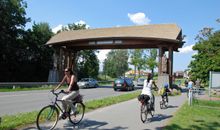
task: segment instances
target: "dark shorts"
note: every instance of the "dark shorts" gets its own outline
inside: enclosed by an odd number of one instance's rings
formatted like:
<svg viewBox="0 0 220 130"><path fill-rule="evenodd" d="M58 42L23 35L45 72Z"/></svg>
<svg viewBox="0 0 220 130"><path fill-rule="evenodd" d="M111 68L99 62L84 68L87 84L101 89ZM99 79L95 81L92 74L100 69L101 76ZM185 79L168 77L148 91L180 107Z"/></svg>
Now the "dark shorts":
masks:
<svg viewBox="0 0 220 130"><path fill-rule="evenodd" d="M150 99L151 98L147 95L142 95L144 94L138 96L138 100L142 102L143 101L145 101L147 103Z"/></svg>

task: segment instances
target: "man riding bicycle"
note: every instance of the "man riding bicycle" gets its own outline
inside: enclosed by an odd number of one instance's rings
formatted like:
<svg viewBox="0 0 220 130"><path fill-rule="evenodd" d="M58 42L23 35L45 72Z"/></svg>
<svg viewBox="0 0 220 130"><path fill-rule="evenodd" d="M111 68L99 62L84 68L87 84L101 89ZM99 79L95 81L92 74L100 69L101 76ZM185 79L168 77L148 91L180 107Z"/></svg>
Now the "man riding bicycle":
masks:
<svg viewBox="0 0 220 130"><path fill-rule="evenodd" d="M154 110L154 104L155 100L154 96L152 92L153 84L156 91L158 90L157 84L156 86L155 82L156 81L154 81L151 73L148 73L148 75L147 80L144 81L144 85L140 96L139 95L139 100L144 98L144 100L149 101L150 101L152 110Z"/></svg>
<svg viewBox="0 0 220 130"><path fill-rule="evenodd" d="M169 88L169 87L168 83L165 83L162 89L160 90L162 90L161 95L163 101L164 97L166 98L166 102L168 103L168 93L171 92Z"/></svg>

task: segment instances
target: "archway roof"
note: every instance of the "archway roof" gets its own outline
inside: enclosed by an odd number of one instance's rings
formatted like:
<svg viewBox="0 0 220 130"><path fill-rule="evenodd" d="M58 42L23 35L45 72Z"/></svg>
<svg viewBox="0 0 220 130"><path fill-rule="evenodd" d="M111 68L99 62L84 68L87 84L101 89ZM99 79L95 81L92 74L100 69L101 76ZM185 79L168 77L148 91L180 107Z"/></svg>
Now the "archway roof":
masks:
<svg viewBox="0 0 220 130"><path fill-rule="evenodd" d="M151 25L134 26L120 27L106 28L88 29L82 30L64 31L57 34L50 39L46 44L47 45L58 46L65 46L65 47L77 50L90 49L120 49L147 48L153 48L164 47L165 49L171 46L173 47L175 51L176 51L183 46L182 37L182 33L181 28L180 28L175 24L153 24Z"/></svg>

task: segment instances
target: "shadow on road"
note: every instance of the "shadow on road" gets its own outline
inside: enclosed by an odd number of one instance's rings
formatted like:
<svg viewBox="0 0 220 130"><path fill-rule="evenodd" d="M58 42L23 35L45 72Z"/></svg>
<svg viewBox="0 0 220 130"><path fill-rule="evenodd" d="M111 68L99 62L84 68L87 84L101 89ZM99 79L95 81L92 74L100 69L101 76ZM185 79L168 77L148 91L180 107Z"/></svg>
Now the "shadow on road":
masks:
<svg viewBox="0 0 220 130"><path fill-rule="evenodd" d="M164 120L168 118L174 117L171 115L157 114L149 120L151 121L149 122L152 122Z"/></svg>
<svg viewBox="0 0 220 130"><path fill-rule="evenodd" d="M176 108L180 106L177 106L167 105L169 106L166 108Z"/></svg>
<svg viewBox="0 0 220 130"><path fill-rule="evenodd" d="M76 130L82 129L97 130L101 130L104 128L100 128L108 124L107 122L104 122L92 120L85 119L87 120L85 120L78 125L72 126L72 124L70 123L65 124L63 129L67 130L71 130L78 129ZM106 129L105 127L105 130L116 130L120 129L120 130L124 129L128 129L128 127L125 127L117 126L112 128ZM57 130L62 130L60 129L54 129Z"/></svg>

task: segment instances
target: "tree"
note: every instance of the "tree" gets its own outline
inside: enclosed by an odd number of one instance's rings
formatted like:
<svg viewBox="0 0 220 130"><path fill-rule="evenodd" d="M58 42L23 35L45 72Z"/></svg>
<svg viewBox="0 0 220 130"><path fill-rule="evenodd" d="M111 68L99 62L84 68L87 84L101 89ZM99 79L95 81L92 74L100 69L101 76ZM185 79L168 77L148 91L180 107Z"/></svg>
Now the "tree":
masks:
<svg viewBox="0 0 220 130"><path fill-rule="evenodd" d="M135 69L134 67L135 71L135 76L134 79L136 76L136 71L137 69L139 73L138 77L140 77L140 70L144 68L146 58L144 54L144 50L142 49L133 49L135 50L131 50L130 55L131 59L130 64L133 65L134 65Z"/></svg>
<svg viewBox="0 0 220 130"><path fill-rule="evenodd" d="M158 62L156 61L157 55L157 50L155 49L151 49L150 52L150 54L147 58L146 62L147 68L151 70L152 75L154 75L154 70L157 66Z"/></svg>
<svg viewBox="0 0 220 130"><path fill-rule="evenodd" d="M34 25L33 24L32 29L27 30L26 35L24 35L24 47L22 47L23 56L21 56L23 62L23 66L27 66L24 68L20 68L20 73L22 73L26 75L28 75L29 78L28 79L32 81L47 81L48 79L49 70L53 67L52 66L53 60L52 62L53 49L47 46L45 46L46 42L50 39L53 34L52 30L49 25L48 23L42 23L44 22L36 24L35 22Z"/></svg>
<svg viewBox="0 0 220 130"><path fill-rule="evenodd" d="M98 77L99 67L99 62L97 57L95 53L95 51L91 50L82 50L84 51L80 51L78 55L79 55L78 59L79 59L77 62L78 66L77 64L78 70L78 76L79 78L90 77L96 78Z"/></svg>
<svg viewBox="0 0 220 130"><path fill-rule="evenodd" d="M2 76L0 77L0 81L15 81L16 77L15 73L17 69L16 67L21 67L18 63L20 58L19 57L20 52L19 48L21 47L23 35L25 33L24 28L25 24L31 19L25 17L26 14L25 9L27 7L25 2L22 1L24 0L1 0L0 5L0 24L1 22L0 31L0 47L1 45L0 52L0 72Z"/></svg>
<svg viewBox="0 0 220 130"><path fill-rule="evenodd" d="M190 78L193 78L191 79L196 80L197 78L201 79L203 83L208 83L209 75L209 71L220 71L220 31L218 30L214 32L213 29L214 28L205 28L201 30L197 37L196 37L198 41L193 48L193 50L196 50L197 52L198 53L192 56L194 58L191 62L189 66L190 70Z"/></svg>
<svg viewBox="0 0 220 130"><path fill-rule="evenodd" d="M107 54L107 58L104 62L103 72L108 75L112 77L124 76L124 74L128 69L128 51L126 50L112 50Z"/></svg>

